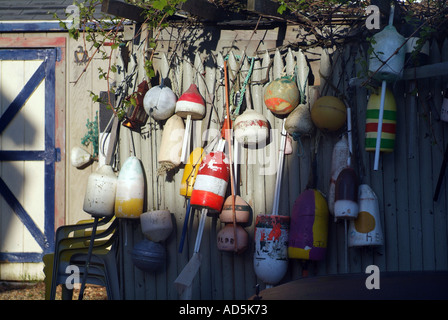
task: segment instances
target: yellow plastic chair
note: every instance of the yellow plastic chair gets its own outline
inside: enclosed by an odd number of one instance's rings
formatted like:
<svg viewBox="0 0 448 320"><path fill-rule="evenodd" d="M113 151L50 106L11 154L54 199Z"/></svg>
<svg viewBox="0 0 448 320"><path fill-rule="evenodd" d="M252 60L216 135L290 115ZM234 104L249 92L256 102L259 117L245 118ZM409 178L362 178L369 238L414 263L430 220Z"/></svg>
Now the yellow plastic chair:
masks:
<svg viewBox="0 0 448 320"><path fill-rule="evenodd" d="M73 255L87 252L91 237L89 229L93 227L93 220L83 220L74 225L68 225L59 227L56 232L55 247L54 252L43 257L46 289L45 298L51 301L55 299L56 288L58 284L63 284L63 298L71 298L71 294L65 286L65 282L70 275L65 272L67 266L71 264L70 260ZM94 238L93 254L101 256L109 253L109 257L115 257L117 241L118 220L113 217L100 218L98 222L98 227L105 226L104 230L98 229ZM118 282L117 277L113 274L114 270L114 266L109 266L106 271L103 264L103 269L96 267L89 271L88 279L87 283L105 285L108 290L108 297L112 299L119 299L119 290L117 291ZM116 269L116 259L103 259L103 263L114 264ZM111 284L111 281L117 282L117 284ZM79 266L81 271L83 266ZM110 290L113 286L114 290Z"/></svg>

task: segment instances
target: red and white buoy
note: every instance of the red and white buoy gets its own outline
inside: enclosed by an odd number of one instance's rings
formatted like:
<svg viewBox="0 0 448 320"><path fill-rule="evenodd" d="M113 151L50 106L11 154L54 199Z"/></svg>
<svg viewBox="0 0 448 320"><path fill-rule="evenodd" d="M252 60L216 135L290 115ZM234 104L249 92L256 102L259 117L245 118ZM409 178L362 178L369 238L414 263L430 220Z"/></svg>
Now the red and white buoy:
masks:
<svg viewBox="0 0 448 320"><path fill-rule="evenodd" d="M193 188L190 201L190 205L196 207L204 208L218 212L221 211L225 198L230 173L229 160L223 152L217 151L219 152L211 152L205 156L199 168Z"/></svg>
<svg viewBox="0 0 448 320"><path fill-rule="evenodd" d="M186 130L182 145L182 149L181 160L184 164L187 160L187 151L188 141L190 137L191 131L191 120L198 120L202 119L205 115L206 110L205 103L203 98L200 94L196 85L195 84L191 84L188 90L183 93L179 98L176 103L175 113L182 118L186 119L186 125L185 123Z"/></svg>

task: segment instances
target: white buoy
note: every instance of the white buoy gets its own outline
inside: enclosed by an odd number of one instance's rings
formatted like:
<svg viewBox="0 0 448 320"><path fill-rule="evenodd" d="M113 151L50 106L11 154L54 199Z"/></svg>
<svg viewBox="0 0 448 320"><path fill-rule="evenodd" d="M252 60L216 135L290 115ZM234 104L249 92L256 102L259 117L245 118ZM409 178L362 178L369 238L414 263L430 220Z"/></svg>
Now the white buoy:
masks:
<svg viewBox="0 0 448 320"><path fill-rule="evenodd" d="M372 189L367 184L361 184L358 189L358 196L359 210L358 217L350 222L348 233L348 247L371 246L380 246L384 244L383 234L381 225L378 198Z"/></svg>
<svg viewBox="0 0 448 320"><path fill-rule="evenodd" d="M110 165L103 165L97 170L89 175L83 206L83 210L95 217L113 216L114 212L115 199L117 182L117 177Z"/></svg>
<svg viewBox="0 0 448 320"><path fill-rule="evenodd" d="M146 113L152 117L156 120L166 120L174 114L176 105L177 98L173 91L169 87L162 85L151 87L147 92L144 97L143 103Z"/></svg>

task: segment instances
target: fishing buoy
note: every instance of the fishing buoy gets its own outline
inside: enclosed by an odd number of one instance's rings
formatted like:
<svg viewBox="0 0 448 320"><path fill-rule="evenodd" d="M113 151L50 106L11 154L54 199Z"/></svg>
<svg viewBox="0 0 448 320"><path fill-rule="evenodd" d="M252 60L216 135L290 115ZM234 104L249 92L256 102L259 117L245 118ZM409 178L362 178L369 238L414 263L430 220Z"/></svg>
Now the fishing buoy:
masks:
<svg viewBox="0 0 448 320"><path fill-rule="evenodd" d="M241 198L240 196L236 195L235 198L235 219L237 223L245 224L249 222L250 214L251 209L248 203ZM232 200L230 195L225 201L222 209L219 215L220 221L224 223L233 223L233 219Z"/></svg>
<svg viewBox="0 0 448 320"><path fill-rule="evenodd" d="M223 152L217 151L219 152L211 152L205 156L198 170L192 193L190 200L190 205L198 207L219 212L221 210L223 205L229 179L230 171L228 158L226 156Z"/></svg>
<svg viewBox="0 0 448 320"><path fill-rule="evenodd" d="M144 192L144 183L143 170L139 159L134 156L130 156L125 161L119 173L117 180L117 184L115 202L115 216L118 218L139 218L143 212Z"/></svg>
<svg viewBox="0 0 448 320"><path fill-rule="evenodd" d="M117 177L110 165L103 165L97 170L89 175L83 206L83 210L95 217L113 216L114 212L115 199L117 182Z"/></svg>
<svg viewBox="0 0 448 320"><path fill-rule="evenodd" d="M388 89L386 89L384 104L383 116L381 130L380 152L392 152L394 148L396 131L396 103L392 92ZM365 151L376 151L376 146L377 132L378 128L379 112L381 100L380 89L371 94L367 105L366 118L365 141Z"/></svg>
<svg viewBox="0 0 448 320"><path fill-rule="evenodd" d="M288 133L291 134L297 133L302 134L308 134L308 135L312 133L315 127L311 118L311 114L309 108L307 104L300 104L287 116L285 123L285 128Z"/></svg>
<svg viewBox="0 0 448 320"><path fill-rule="evenodd" d="M158 155L158 162L160 166L157 173L162 174L177 167L181 164L181 156L182 140L184 136L185 132L184 122L183 122L182 118L175 114L169 118L166 123L163 130L160 148Z"/></svg>
<svg viewBox="0 0 448 320"><path fill-rule="evenodd" d="M269 125L266 117L252 109L248 109L236 118L233 124L233 130L236 140L243 145L265 143L269 136Z"/></svg>
<svg viewBox="0 0 448 320"><path fill-rule="evenodd" d="M365 246L380 246L384 244L383 232L381 226L379 210L378 199L373 190L367 184L360 184L358 190L358 194L359 212L358 217L350 222L348 237L348 244L350 247Z"/></svg>
<svg viewBox="0 0 448 320"><path fill-rule="evenodd" d="M154 242L158 242L165 241L170 235L173 229L173 225L170 210L157 210L153 211L150 211L140 214L141 229L146 238Z"/></svg>
<svg viewBox="0 0 448 320"><path fill-rule="evenodd" d="M331 173L330 184L328 194L328 206L330 214L334 215L335 190L335 185L339 174L342 170L348 166L348 161L350 154L348 140L346 134L340 138L340 139L333 147L332 155L331 170L330 175Z"/></svg>
<svg viewBox="0 0 448 320"><path fill-rule="evenodd" d="M193 190L193 188L198 171L198 169L202 161L204 156L204 152L203 148L199 147L193 150L190 154L189 159L185 165L181 183L180 191L180 195L190 198Z"/></svg>
<svg viewBox="0 0 448 320"><path fill-rule="evenodd" d="M335 192L334 215L336 218L349 219L355 219L358 215L358 180L354 169L347 167L342 170L339 174L335 186Z"/></svg>
<svg viewBox="0 0 448 320"><path fill-rule="evenodd" d="M145 94L143 102L144 108L147 114L156 120L166 120L174 114L176 105L177 98L173 91L169 87L162 85L151 87Z"/></svg>
<svg viewBox="0 0 448 320"><path fill-rule="evenodd" d="M254 239L255 245L254 258L254 269L258 277L262 279L265 284L274 285L281 281L285 275L288 267L288 246L290 218L289 216L276 215L258 215L255 222Z"/></svg>
<svg viewBox="0 0 448 320"><path fill-rule="evenodd" d="M297 85L291 77L283 77L275 80L269 83L265 90L264 97L264 101L267 108L272 112L276 114L283 115L289 114L291 112L296 108L299 103L300 96L299 91Z"/></svg>
<svg viewBox="0 0 448 320"><path fill-rule="evenodd" d="M311 111L311 118L316 127L324 131L335 131L341 128L345 124L347 116L346 115L346 106L339 98L331 96L324 96L319 98L318 98L312 106Z"/></svg>
<svg viewBox="0 0 448 320"><path fill-rule="evenodd" d="M234 226L232 223L228 223L218 232L217 237L217 246L218 250L223 251L242 253L247 249L248 245L248 233L243 227L238 224ZM236 242L235 239L235 234L236 236ZM236 248L234 247L236 243Z"/></svg>
<svg viewBox="0 0 448 320"><path fill-rule="evenodd" d="M289 258L319 261L324 259L326 253L328 234L328 208L327 203L321 192L315 189L307 189L299 195L294 204L291 215L291 221L289 234L288 251Z"/></svg>
<svg viewBox="0 0 448 320"><path fill-rule="evenodd" d="M84 149L76 146L72 148L70 155L71 165L77 168L81 168L91 162L92 158L91 154Z"/></svg>
<svg viewBox="0 0 448 320"><path fill-rule="evenodd" d="M402 76L405 58L405 46L403 46L406 40L403 36L399 34L394 26L390 22L382 31L377 33L373 36L372 47L372 52L369 57L369 72L374 75L372 77L378 80L391 82L400 79ZM399 49L397 54L397 49Z"/></svg>
<svg viewBox="0 0 448 320"><path fill-rule="evenodd" d="M136 267L145 272L155 272L161 270L165 266L166 256L166 249L162 244L151 241L147 239L145 239L135 244L131 253L131 257L133 262Z"/></svg>
<svg viewBox="0 0 448 320"><path fill-rule="evenodd" d="M205 115L206 109L204 100L200 94L196 85L195 84L191 84L188 90L181 95L176 103L175 114L187 120L185 126L186 130L182 145L181 161L186 163L188 141L190 137L191 131L191 120L198 120L202 119Z"/></svg>

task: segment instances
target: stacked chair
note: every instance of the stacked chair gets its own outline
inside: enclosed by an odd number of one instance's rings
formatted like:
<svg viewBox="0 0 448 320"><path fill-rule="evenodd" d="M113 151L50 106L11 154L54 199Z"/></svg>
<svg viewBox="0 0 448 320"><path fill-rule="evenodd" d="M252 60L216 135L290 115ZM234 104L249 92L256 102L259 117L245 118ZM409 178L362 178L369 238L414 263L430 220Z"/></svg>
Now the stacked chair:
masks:
<svg viewBox="0 0 448 320"><path fill-rule="evenodd" d="M79 282L83 279L86 268L86 262L88 259L88 271L86 283L100 285L106 287L108 299L112 300L116 300L120 299L120 293L117 262L118 246L118 219L112 216L102 218L97 221L98 230L92 235L92 228L94 228L94 220L84 220L72 225L67 225L59 227L56 232L55 247L54 253L45 255L43 259L44 263L45 283L46 287L45 298L48 300L54 300L56 296L56 289L59 284L62 284L62 299L72 299L73 290L67 288L67 284L73 284ZM88 254L89 245L93 235L94 240L91 253L90 260ZM74 274L73 271L79 271L79 274Z"/></svg>

